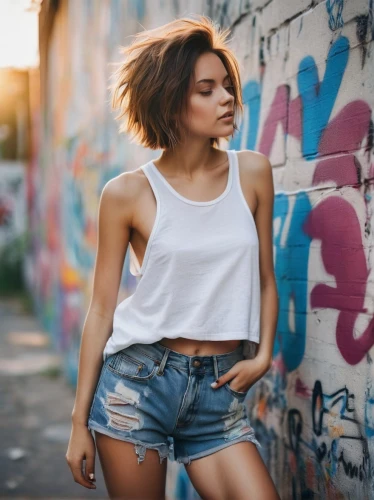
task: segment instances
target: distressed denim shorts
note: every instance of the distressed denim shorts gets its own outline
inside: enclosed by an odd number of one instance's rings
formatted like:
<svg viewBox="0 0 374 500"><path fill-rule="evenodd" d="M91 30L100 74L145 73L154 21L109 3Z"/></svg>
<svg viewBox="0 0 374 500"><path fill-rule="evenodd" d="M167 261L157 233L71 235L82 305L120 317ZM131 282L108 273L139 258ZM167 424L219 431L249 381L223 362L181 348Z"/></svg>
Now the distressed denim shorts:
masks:
<svg viewBox="0 0 374 500"><path fill-rule="evenodd" d="M89 428L117 439L133 443L138 463L144 460L147 448L159 451L160 464L167 457L171 460L188 465L192 460L206 456L238 442L248 441L260 446L249 420L244 400L247 393L233 390L228 383L216 389L212 388L210 384L229 370L239 361L244 359L242 344L233 351L223 354L203 356L189 356L169 349L158 342L151 344L134 344L106 358L102 368L91 406L88 421Z"/></svg>

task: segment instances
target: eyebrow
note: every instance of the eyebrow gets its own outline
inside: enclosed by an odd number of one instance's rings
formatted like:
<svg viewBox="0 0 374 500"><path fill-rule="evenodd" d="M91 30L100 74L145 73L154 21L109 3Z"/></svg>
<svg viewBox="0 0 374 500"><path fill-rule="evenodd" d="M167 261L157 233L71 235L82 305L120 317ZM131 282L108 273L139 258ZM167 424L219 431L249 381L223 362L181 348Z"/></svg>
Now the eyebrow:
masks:
<svg viewBox="0 0 374 500"><path fill-rule="evenodd" d="M196 81L196 85L200 83L215 83L215 80L213 79L202 79L197 82ZM228 78L229 78L229 74L225 74L227 75L223 78L223 82L224 81Z"/></svg>

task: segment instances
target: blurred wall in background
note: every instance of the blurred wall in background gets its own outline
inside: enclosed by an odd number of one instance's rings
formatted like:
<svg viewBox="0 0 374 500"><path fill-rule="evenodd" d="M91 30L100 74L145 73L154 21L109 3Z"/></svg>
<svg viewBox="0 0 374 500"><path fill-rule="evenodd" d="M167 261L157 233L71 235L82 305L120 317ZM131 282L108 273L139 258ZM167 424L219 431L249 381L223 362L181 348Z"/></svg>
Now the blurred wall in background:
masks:
<svg viewBox="0 0 374 500"><path fill-rule="evenodd" d="M23 287L23 280L22 265L25 246L27 220L25 188L25 177L27 170L27 160L29 152L29 79L28 71L24 70L7 68L0 68L0 294L19 292Z"/></svg>
<svg viewBox="0 0 374 500"><path fill-rule="evenodd" d="M242 66L245 115L239 132L228 146L234 149L253 149L268 155L274 168L276 195L274 211L274 258L280 301L280 310L273 366L266 376L252 387L246 400L254 428L263 446L261 452L283 498L370 499L373 491L374 429L373 349L374 337L373 181L374 177L372 108L374 103L373 0L255 0L251 1L197 0L110 0L44 1L40 16L41 68L41 102L32 100L33 152L28 183L31 241L26 263L27 278L41 320L52 336L56 347L65 353L66 375L75 384L80 335L91 293L95 253L98 199L105 183L119 173L136 168L159 154L139 147L117 132L117 125L109 107L108 78L113 69L109 63L121 60L117 47L129 43L133 34L191 13L203 13L232 28L234 48ZM197 498L183 470L171 464L168 488L176 488L180 498ZM125 260L119 301L135 289L135 279L128 271L128 255ZM38 95L38 78L31 85Z"/></svg>

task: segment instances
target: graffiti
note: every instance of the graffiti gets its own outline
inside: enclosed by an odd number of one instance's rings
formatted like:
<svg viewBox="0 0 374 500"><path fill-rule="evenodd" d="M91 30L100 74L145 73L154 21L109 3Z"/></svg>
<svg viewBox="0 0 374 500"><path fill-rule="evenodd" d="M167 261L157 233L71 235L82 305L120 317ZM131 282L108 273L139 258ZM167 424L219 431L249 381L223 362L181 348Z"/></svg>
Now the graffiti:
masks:
<svg viewBox="0 0 374 500"><path fill-rule="evenodd" d="M318 436L322 436L323 423L324 415L325 415L334 411L336 406L338 406L335 413L339 415L339 418L351 421L351 422L358 423L354 418L347 417L344 412L353 413L354 411L354 395L349 393L346 387L343 388L329 395L323 393L321 381L317 380L314 386L312 400L312 410L313 432Z"/></svg>
<svg viewBox="0 0 374 500"><path fill-rule="evenodd" d="M334 31L339 28L343 27L344 24L342 15L344 3L344 0L326 0L326 9L329 16L328 22L330 29Z"/></svg>
<svg viewBox="0 0 374 500"><path fill-rule="evenodd" d="M312 391L297 371L305 363L307 332L308 305L312 311L331 309L338 312L336 320L327 331L325 341L329 344L335 341L338 352L349 365L355 365L365 359L370 360L369 353L374 343L374 321L372 309L368 307L370 270L364 240L371 235L372 199L368 178L373 177L374 168L365 170L359 152L364 148L369 159L373 144L372 110L366 101L356 99L346 104L331 117L348 65L349 43L346 37L340 37L331 45L327 58L324 78L319 82L316 65L310 56L301 61L297 76L299 95L291 99L289 85L277 86L260 135L258 126L261 109L261 86L251 81L245 85L246 107L241 132L235 138L235 144L250 148L257 144L259 151L271 156L276 135L279 131L300 142L302 157L308 162L317 159L311 179L311 196L305 191L276 193L273 218L274 228L274 262L279 295L279 316L273 354L273 371L253 389L248 407L256 430L268 445L264 458L269 466L282 457L281 453L274 454L267 436L282 447L275 421L281 422L287 417L288 447L295 457L285 456L283 465L289 472L288 482L291 489L285 488L291 498L313 498L317 494L324 498L342 498L340 491L360 492L359 497L366 498L372 475L369 439L373 437L373 395L368 388L365 403L365 420L367 424L363 432L355 411L355 396L345 387L327 394L318 379ZM320 240L320 258L324 270L331 280L312 284L308 272L311 244ZM321 477L337 478L339 474L363 484L363 489L330 481L317 481ZM311 413L291 407L292 397L311 403ZM330 2L336 25L340 22L339 6ZM329 193L319 199L316 194L319 187ZM313 433L309 438L304 435L310 427ZM280 145L286 158L286 142ZM273 470L285 470L279 462ZM366 317L366 326L362 327L362 318ZM278 482L286 481L283 474Z"/></svg>
<svg viewBox="0 0 374 500"><path fill-rule="evenodd" d="M230 143L230 148L238 150L245 148L248 149L255 149L259 124L261 105L260 107L261 99L260 85L255 81L248 81L244 86L242 90L243 103L245 104L244 111L244 120L238 132ZM259 148L260 153L264 151ZM270 134L269 141L271 138L271 131Z"/></svg>
<svg viewBox="0 0 374 500"><path fill-rule="evenodd" d="M370 460L368 455L366 455L362 458L362 462L359 466L351 464L353 462L346 462L344 458L344 452L342 449L338 462L342 463L345 473L348 477L353 478L357 478L361 481L364 481L368 476Z"/></svg>
<svg viewBox="0 0 374 500"><path fill-rule="evenodd" d="M241 20L241 16L245 15L250 7L250 2L241 0L236 2L231 2L228 0L222 0L218 1L214 0L206 0L205 2L206 6L205 10L207 15L211 18L215 20L220 26L233 26ZM183 2L178 2L183 5Z"/></svg>
<svg viewBox="0 0 374 500"><path fill-rule="evenodd" d="M343 76L347 65L349 53L349 41L344 37L340 37L331 47L328 53L325 74L322 82L319 81L317 68L312 57L307 56L300 63L297 78L299 94L294 100L289 99L289 88L286 84L276 88L269 112L264 124L261 136L258 140L258 151L270 156L278 124L280 124L284 135L289 134L294 137L301 140L303 158L309 161L315 158L317 154L322 135L327 125L340 88ZM232 141L232 146L238 149L242 148L255 149L259 130L259 120L261 109L261 88L256 81L248 81L243 88L243 101L245 105L244 121L239 132ZM245 133L246 140L243 145L242 133ZM251 123L247 132L247 122Z"/></svg>
<svg viewBox="0 0 374 500"><path fill-rule="evenodd" d="M349 41L344 37L340 37L331 47L328 54L326 64L326 68L323 80L319 81L317 68L312 58L308 56L303 59L300 64L297 78L298 80L298 86L302 103L302 154L305 159L310 160L317 156L320 142L324 131L327 125L340 88L347 65L349 54Z"/></svg>
<svg viewBox="0 0 374 500"><path fill-rule="evenodd" d="M7 197L1 197L0 200L0 227L3 232L4 229L9 230L12 226L12 221L14 205L12 199L11 199Z"/></svg>
<svg viewBox="0 0 374 500"><path fill-rule="evenodd" d="M0 248L25 231L25 218L24 193L24 168L23 164L13 164L9 162L3 162L0 168Z"/></svg>
<svg viewBox="0 0 374 500"><path fill-rule="evenodd" d="M356 364L362 359L374 343L374 322L370 323L360 338L353 337L356 319L360 313L368 312L363 306L369 272L362 243L361 226L354 209L349 202L334 196L318 204L313 210L306 193L301 203L301 195L297 195L292 217L289 211L290 202L286 194L276 195L274 210L274 224L279 218L280 228L274 237L275 253L275 266L280 302L280 308L274 354L282 351L288 371L296 369L302 361L305 347L307 296L307 265L311 239L322 239L322 258L327 272L335 277L338 288L320 283L311 291L311 308L325 307L341 310L336 329L337 344L345 360L351 364ZM344 151L357 151L366 136L369 143L372 126L370 107L363 101L358 100L348 104L329 122L332 109L335 103L348 62L349 43L346 37L340 37L331 47L328 54L324 79L320 83L313 59L306 57L300 63L298 77L299 97L290 101L288 87L283 85L276 90L259 142L259 150L266 155L270 154L278 123L284 133L288 133L302 142L302 152L305 159L309 161L318 156L325 158L317 163L312 182L314 186L331 180L338 186L359 186L362 178L361 165L352 153L336 159L327 156ZM245 116L241 131L248 120L252 125L246 136L246 147L251 148L256 143L260 110L260 89L257 83L250 81L244 86L243 95L246 105ZM291 216L289 235L285 236L285 219ZM240 146L243 142L241 134L237 134L232 144ZM349 241L355 241L357 246L347 245L346 240L349 227ZM294 330L290 327L289 320L290 311L294 318ZM339 218L345 229L339 226ZM354 257L355 265L349 265Z"/></svg>
<svg viewBox="0 0 374 500"><path fill-rule="evenodd" d="M306 328L307 290L308 275L307 264L311 239L302 229L306 218L309 214L311 207L308 196L304 193L299 193L295 198L292 213L289 208L290 198L282 194L276 196L274 206L274 222L279 218L279 229L274 236L275 256L275 275L276 273L279 299L279 311L277 329L277 336L275 341L273 355L277 355L281 351L285 365L289 371L295 370L300 364L303 358L305 349ZM286 220L291 217L288 226L287 237L284 236ZM289 319L290 311L293 317L292 328Z"/></svg>
<svg viewBox="0 0 374 500"><path fill-rule="evenodd" d="M328 273L335 277L336 287L325 284L316 285L311 292L311 308L323 307L335 309L340 311L336 327L336 341L341 354L349 364L358 364L374 344L374 316L360 337L355 332L355 324L360 313L369 313L364 306L369 275L362 239L361 225L354 207L345 198L331 196L317 205L309 215L303 229L312 238L322 240L321 255L324 266ZM371 122L371 111L367 104L361 101L355 101L341 111L329 125L323 135L319 150L320 155L327 155L345 149L349 151L357 149L364 139L369 137ZM362 176L362 167L353 154L348 154L342 159L335 158L322 160L316 165L313 181L314 186L330 180L338 186L359 186ZM353 129L346 128L346 119L351 116L358 116Z"/></svg>
<svg viewBox="0 0 374 500"><path fill-rule="evenodd" d="M354 395L345 387L331 394L323 393L321 381L317 380L314 385L311 408L314 435L324 440L318 442L313 437L309 440L303 436L303 417L300 411L296 409L288 409L287 414L288 447L295 456L295 471L301 472L305 466L305 455L302 451L301 445L308 450L308 454L313 453L318 467L325 466L329 471L330 477L336 477L341 470L350 479L356 478L363 483L371 474L371 464L367 440L361 433L359 421L353 415L355 410L354 405ZM341 440L352 440L360 445L361 461L360 465L355 465L353 460L347 460L344 456L348 453L342 446ZM294 474L293 491L301 491L305 494L311 492L298 474ZM329 437L331 441L329 446L327 441ZM356 449L353 456L357 456Z"/></svg>
<svg viewBox="0 0 374 500"><path fill-rule="evenodd" d="M311 213L305 225L305 229L311 237L322 239L322 258L327 272L335 277L336 288L325 284L318 284L311 290L311 308L324 307L340 310L336 327L336 340L338 348L346 361L351 364L359 363L374 343L374 318L372 318L364 332L358 337L355 331L355 323L360 313L366 313L367 309L363 306L366 292L366 285L369 273L361 240L361 229L354 209L346 200L335 197L331 197L318 205ZM347 245L347 228L349 232L349 245ZM323 219L325 224L320 224Z"/></svg>

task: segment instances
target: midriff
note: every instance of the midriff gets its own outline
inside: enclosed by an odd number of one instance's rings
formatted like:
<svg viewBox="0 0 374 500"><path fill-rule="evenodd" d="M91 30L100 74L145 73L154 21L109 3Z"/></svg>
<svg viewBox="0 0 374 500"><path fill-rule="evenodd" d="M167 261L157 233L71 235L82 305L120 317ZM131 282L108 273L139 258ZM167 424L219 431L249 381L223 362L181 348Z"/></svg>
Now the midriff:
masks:
<svg viewBox="0 0 374 500"><path fill-rule="evenodd" d="M159 341L160 344L174 351L190 356L205 356L228 353L236 349L241 344L241 340L210 341L198 341L179 337L175 339L163 338Z"/></svg>

